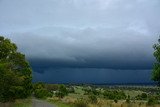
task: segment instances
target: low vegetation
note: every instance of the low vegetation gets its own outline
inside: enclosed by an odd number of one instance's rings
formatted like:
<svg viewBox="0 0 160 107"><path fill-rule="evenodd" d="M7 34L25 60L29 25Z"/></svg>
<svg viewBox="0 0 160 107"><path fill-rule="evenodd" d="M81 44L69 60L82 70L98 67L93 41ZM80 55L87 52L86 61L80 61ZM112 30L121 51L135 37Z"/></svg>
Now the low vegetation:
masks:
<svg viewBox="0 0 160 107"><path fill-rule="evenodd" d="M33 93L36 98L39 98L44 99L48 97L52 97L52 95L51 91L47 90L48 89L44 87L46 86L42 83L37 83L33 85Z"/></svg>
<svg viewBox="0 0 160 107"><path fill-rule="evenodd" d="M32 103L31 99L22 99L24 100L20 99L22 100L16 100L13 105L12 107L32 107Z"/></svg>
<svg viewBox="0 0 160 107"><path fill-rule="evenodd" d="M141 90L135 90L135 89L134 85L132 88L130 87L124 86L117 88L117 86L103 87L99 86L81 85L67 85L43 84L44 87L49 87L46 85L49 85L50 89L54 89L53 90L49 90L46 88L47 91L53 94L52 95L52 96L47 97L47 99L48 101L58 105L60 107L106 107L106 105L110 106L111 107L125 107L129 106L134 107L138 107L140 106L145 107L153 105L156 107L159 107L160 105L160 95L158 90L159 90L156 86L152 86L148 87L149 86L143 87L139 86L138 88ZM155 90L153 93L153 89Z"/></svg>

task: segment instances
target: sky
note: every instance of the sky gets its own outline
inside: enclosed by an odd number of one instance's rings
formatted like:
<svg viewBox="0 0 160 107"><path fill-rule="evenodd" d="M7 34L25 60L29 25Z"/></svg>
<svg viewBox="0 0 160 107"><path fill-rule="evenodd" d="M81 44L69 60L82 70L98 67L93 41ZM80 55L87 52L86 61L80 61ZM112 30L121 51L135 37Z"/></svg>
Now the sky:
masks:
<svg viewBox="0 0 160 107"><path fill-rule="evenodd" d="M153 44L156 43L160 33L160 0L0 0L0 34L10 39L17 44L19 51L25 54L33 70L33 82L41 81L51 83L123 83L144 83L151 82L151 73L153 66L155 60L153 56Z"/></svg>

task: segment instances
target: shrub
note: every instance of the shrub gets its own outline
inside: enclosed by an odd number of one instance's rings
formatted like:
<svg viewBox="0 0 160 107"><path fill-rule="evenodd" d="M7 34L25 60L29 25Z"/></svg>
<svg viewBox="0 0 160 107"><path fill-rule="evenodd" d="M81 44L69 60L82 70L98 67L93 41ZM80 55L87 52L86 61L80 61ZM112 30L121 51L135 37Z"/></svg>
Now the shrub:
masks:
<svg viewBox="0 0 160 107"><path fill-rule="evenodd" d="M60 98L62 98L67 95L68 95L68 91L65 86L66 85L60 85L58 91L56 92L56 96Z"/></svg>
<svg viewBox="0 0 160 107"><path fill-rule="evenodd" d="M42 98L51 97L53 95L45 89L41 88L43 89L36 89L34 93L35 97L38 98Z"/></svg>
<svg viewBox="0 0 160 107"><path fill-rule="evenodd" d="M153 105L154 103L154 99L153 98L149 98L147 104L149 105Z"/></svg>
<svg viewBox="0 0 160 107"><path fill-rule="evenodd" d="M115 98L114 101L116 103L119 101Z"/></svg>
<svg viewBox="0 0 160 107"><path fill-rule="evenodd" d="M129 94L126 100L126 103L130 103L130 97Z"/></svg>
<svg viewBox="0 0 160 107"><path fill-rule="evenodd" d="M88 88L85 88L82 90L86 92L83 94L87 95L92 93L92 91L91 87L86 87Z"/></svg>
<svg viewBox="0 0 160 107"><path fill-rule="evenodd" d="M44 83L40 82L33 84L33 88L34 90L39 89L45 88L45 87Z"/></svg>
<svg viewBox="0 0 160 107"><path fill-rule="evenodd" d="M58 91L55 93L56 97L63 98L66 94L62 92Z"/></svg>
<svg viewBox="0 0 160 107"><path fill-rule="evenodd" d="M151 96L148 100L147 104L149 105L153 105L158 103L158 101L155 97Z"/></svg>
<svg viewBox="0 0 160 107"><path fill-rule="evenodd" d="M148 96L146 93L142 93L141 95L137 95L136 98L138 100L146 100Z"/></svg>
<svg viewBox="0 0 160 107"><path fill-rule="evenodd" d="M101 94L98 92L100 91L95 90L97 89L92 89L92 94L97 95Z"/></svg>
<svg viewBox="0 0 160 107"><path fill-rule="evenodd" d="M114 91L106 90L103 94L105 98L112 99L112 100L117 99L118 100L127 98L126 97L126 96L124 92L122 91Z"/></svg>
<svg viewBox="0 0 160 107"><path fill-rule="evenodd" d="M128 97L126 100L126 103L130 103L130 99Z"/></svg>
<svg viewBox="0 0 160 107"><path fill-rule="evenodd" d="M147 94L146 93L142 93L141 96L142 99L147 99Z"/></svg>
<svg viewBox="0 0 160 107"><path fill-rule="evenodd" d="M96 95L93 95L93 94L89 96L89 101L90 99L91 103L97 103L97 99Z"/></svg>

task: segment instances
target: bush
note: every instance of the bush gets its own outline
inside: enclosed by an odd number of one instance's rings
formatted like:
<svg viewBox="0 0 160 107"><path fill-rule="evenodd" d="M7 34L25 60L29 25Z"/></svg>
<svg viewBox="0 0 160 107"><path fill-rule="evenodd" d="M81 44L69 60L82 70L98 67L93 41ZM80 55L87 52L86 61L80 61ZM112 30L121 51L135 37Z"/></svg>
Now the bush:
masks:
<svg viewBox="0 0 160 107"><path fill-rule="evenodd" d="M92 89L92 94L97 95L101 94L95 89Z"/></svg>
<svg viewBox="0 0 160 107"><path fill-rule="evenodd" d="M129 94L126 100L126 103L130 103L130 97Z"/></svg>
<svg viewBox="0 0 160 107"><path fill-rule="evenodd" d="M126 103L130 103L130 99L128 97L126 100Z"/></svg>
<svg viewBox="0 0 160 107"><path fill-rule="evenodd" d="M37 98L41 98L52 97L52 94L45 89L36 89L34 93L35 97Z"/></svg>
<svg viewBox="0 0 160 107"><path fill-rule="evenodd" d="M149 105L153 105L158 103L158 101L155 97L151 96L148 100L147 104Z"/></svg>
<svg viewBox="0 0 160 107"><path fill-rule="evenodd" d="M45 87L44 83L40 82L33 84L33 88L34 90L39 89L44 89Z"/></svg>
<svg viewBox="0 0 160 107"><path fill-rule="evenodd" d="M62 92L58 91L55 93L56 97L63 98L66 94Z"/></svg>
<svg viewBox="0 0 160 107"><path fill-rule="evenodd" d="M115 98L114 101L116 103L119 101Z"/></svg>
<svg viewBox="0 0 160 107"><path fill-rule="evenodd" d="M87 95L92 93L92 91L91 87L86 87L88 88L85 88L82 90L86 92L83 94Z"/></svg>
<svg viewBox="0 0 160 107"><path fill-rule="evenodd" d="M147 99L147 94L146 93L142 93L141 96L142 99Z"/></svg>
<svg viewBox="0 0 160 107"><path fill-rule="evenodd" d="M90 99L91 103L97 103L97 99L96 95L93 95L93 94L89 96L89 101Z"/></svg>
<svg viewBox="0 0 160 107"><path fill-rule="evenodd" d="M146 93L142 93L141 95L137 95L136 98L138 100L146 100L148 96Z"/></svg>
<svg viewBox="0 0 160 107"><path fill-rule="evenodd" d="M106 90L103 94L105 98L111 99L112 100L116 99L119 100L127 98L126 97L125 93L122 91L114 91Z"/></svg>
<svg viewBox="0 0 160 107"><path fill-rule="evenodd" d="M67 95L68 95L68 91L65 86L66 85L60 85L58 91L56 92L56 96L60 98L62 98Z"/></svg>

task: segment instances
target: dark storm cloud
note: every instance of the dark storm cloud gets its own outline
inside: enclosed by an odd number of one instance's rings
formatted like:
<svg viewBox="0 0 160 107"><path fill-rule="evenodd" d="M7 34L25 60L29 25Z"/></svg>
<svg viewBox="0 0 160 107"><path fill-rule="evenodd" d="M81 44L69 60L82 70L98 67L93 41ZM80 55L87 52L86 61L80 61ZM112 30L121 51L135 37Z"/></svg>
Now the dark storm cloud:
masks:
<svg viewBox="0 0 160 107"><path fill-rule="evenodd" d="M121 70L105 69L87 68L64 68L57 68L53 69L49 69L47 70L42 74L43 73L34 72L34 77L35 75L34 81L41 81L49 83L93 83L97 84L116 83L151 83L150 79L151 71L152 70ZM143 76L144 75L146 76Z"/></svg>
<svg viewBox="0 0 160 107"><path fill-rule="evenodd" d="M152 46L156 41L160 32L160 13L159 15L160 7L160 1L158 0L97 0L33 0L35 1L27 0L16 0L12 1L8 0L0 0L0 28L1 34L6 35L14 41L18 46L20 51L24 53L27 57L31 64L35 72L42 72L47 70L50 68L68 68L95 68L95 69L99 68L122 69L151 69L154 59L152 54L153 52ZM133 72L132 70L127 72Z"/></svg>
<svg viewBox="0 0 160 107"><path fill-rule="evenodd" d="M51 32L52 36L47 36L47 38L44 38L45 35L42 33L38 35L34 33L28 33L20 34L16 33L11 36L12 40L16 42L19 46L20 50L26 53L27 57L31 63L33 68L44 69L44 70L51 67L56 68L94 68L100 68L123 69L151 69L153 65L153 51L152 46L157 38L156 36L144 35L136 32L130 31L117 30L109 28L102 29L100 28L95 29L93 28L78 29L72 28L68 28L62 27L64 28L50 27L52 28L47 28L49 32ZM42 29L37 29L39 30L34 32L38 32ZM34 70L37 71L39 70Z"/></svg>

